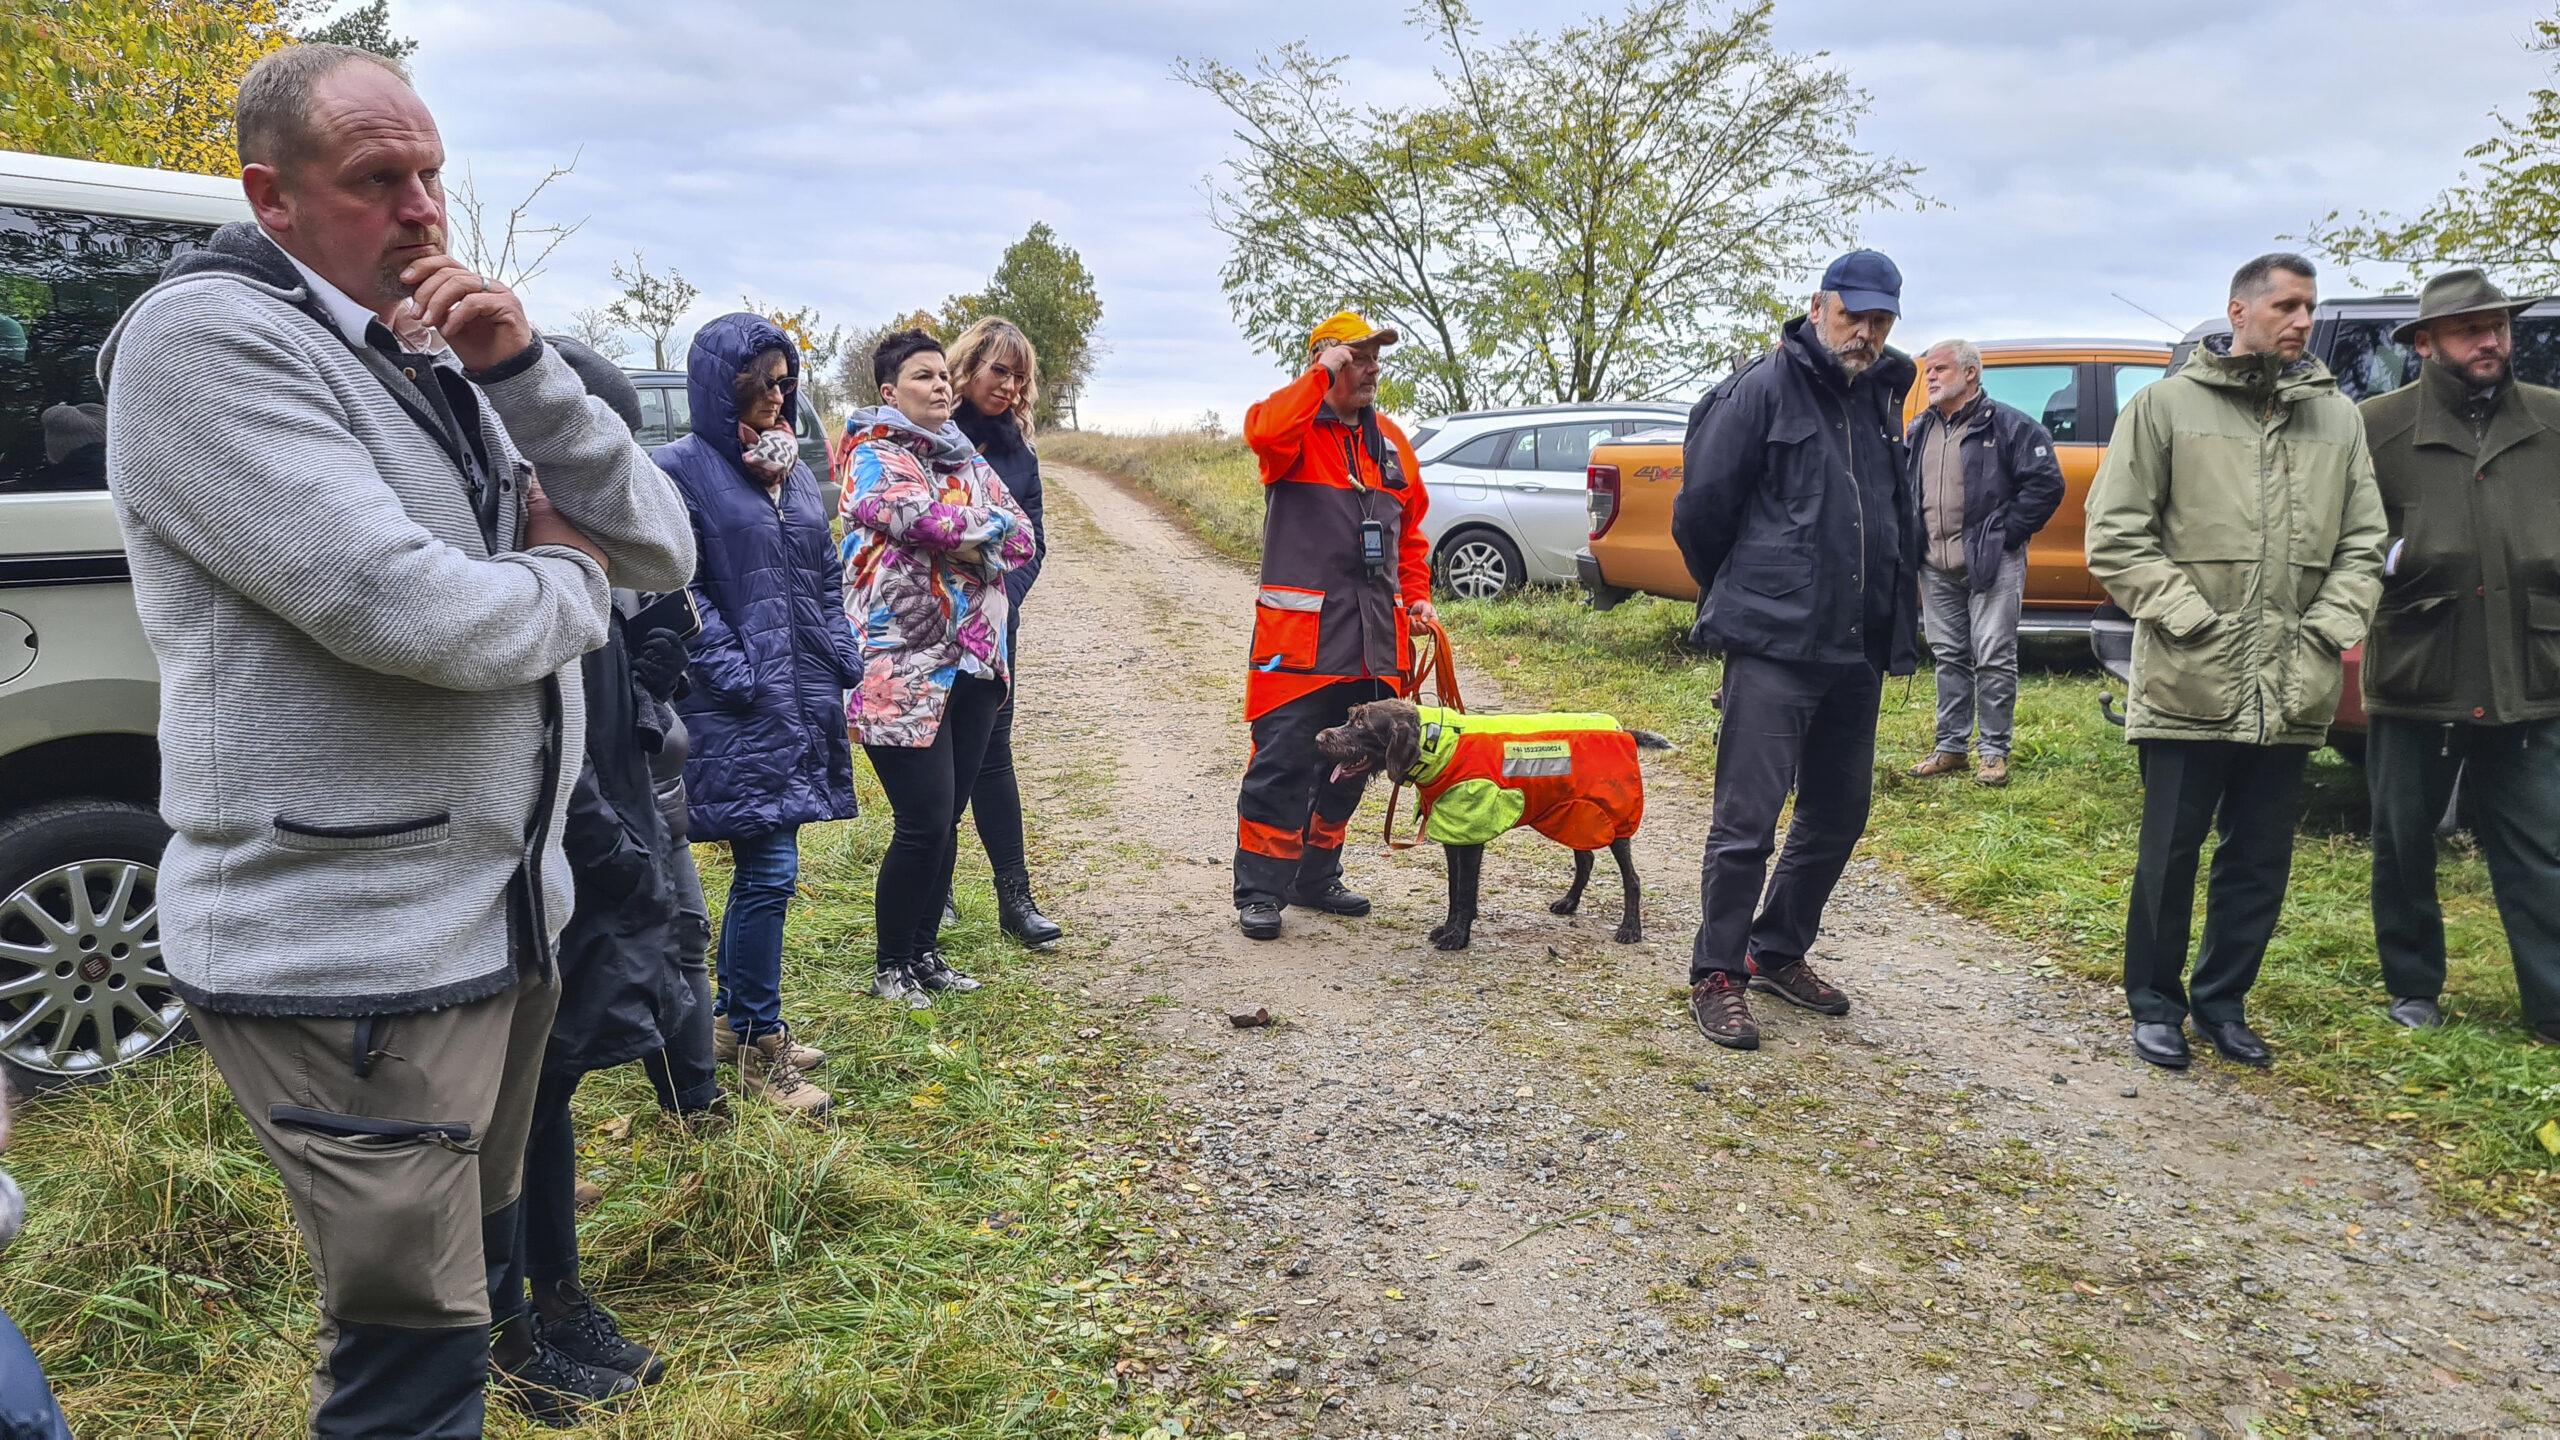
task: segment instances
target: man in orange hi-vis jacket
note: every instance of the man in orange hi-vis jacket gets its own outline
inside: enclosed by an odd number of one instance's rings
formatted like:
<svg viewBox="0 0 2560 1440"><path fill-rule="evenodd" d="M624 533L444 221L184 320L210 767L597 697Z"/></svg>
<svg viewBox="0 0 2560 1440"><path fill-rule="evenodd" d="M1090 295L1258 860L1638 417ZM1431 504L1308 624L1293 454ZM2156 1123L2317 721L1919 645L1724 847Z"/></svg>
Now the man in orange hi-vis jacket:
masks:
<svg viewBox="0 0 2560 1440"><path fill-rule="evenodd" d="M1344 722L1353 705L1405 693L1413 655L1411 636L1433 621L1428 548L1419 529L1428 505L1417 462L1402 430L1374 409L1382 348L1400 337L1346 310L1317 325L1309 339L1311 362L1303 376L1247 411L1244 435L1257 456L1266 499L1260 582L1245 695L1255 748L1241 784L1234 890L1242 930L1257 941L1278 937L1284 903L1346 915L1367 914L1370 902L1343 885L1340 850L1367 776L1336 776L1316 755L1316 733Z"/></svg>

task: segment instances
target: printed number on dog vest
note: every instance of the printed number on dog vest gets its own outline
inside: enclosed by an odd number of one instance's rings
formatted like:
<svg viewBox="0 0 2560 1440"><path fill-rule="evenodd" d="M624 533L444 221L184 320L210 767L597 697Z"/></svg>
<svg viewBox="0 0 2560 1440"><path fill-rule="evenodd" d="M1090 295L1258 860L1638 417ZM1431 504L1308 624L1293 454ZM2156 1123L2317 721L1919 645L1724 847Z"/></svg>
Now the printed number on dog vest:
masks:
<svg viewBox="0 0 2560 1440"><path fill-rule="evenodd" d="M1566 740L1505 742L1501 771L1504 779L1571 776L1573 768L1571 746Z"/></svg>

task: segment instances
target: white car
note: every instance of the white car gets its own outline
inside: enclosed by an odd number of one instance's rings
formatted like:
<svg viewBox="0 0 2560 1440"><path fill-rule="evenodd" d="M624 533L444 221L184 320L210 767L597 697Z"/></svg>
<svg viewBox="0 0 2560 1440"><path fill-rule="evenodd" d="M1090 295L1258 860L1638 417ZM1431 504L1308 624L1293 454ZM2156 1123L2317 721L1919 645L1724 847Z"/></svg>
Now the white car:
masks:
<svg viewBox="0 0 2560 1440"><path fill-rule="evenodd" d="M1430 501L1422 529L1431 545L1435 578L1441 589L1462 599L1490 598L1527 584L1572 584L1578 579L1573 556L1587 542L1589 526L1584 475L1594 446L1622 435L1684 424L1689 406L1661 401L1554 405L1461 413L1427 421L1410 435Z"/></svg>

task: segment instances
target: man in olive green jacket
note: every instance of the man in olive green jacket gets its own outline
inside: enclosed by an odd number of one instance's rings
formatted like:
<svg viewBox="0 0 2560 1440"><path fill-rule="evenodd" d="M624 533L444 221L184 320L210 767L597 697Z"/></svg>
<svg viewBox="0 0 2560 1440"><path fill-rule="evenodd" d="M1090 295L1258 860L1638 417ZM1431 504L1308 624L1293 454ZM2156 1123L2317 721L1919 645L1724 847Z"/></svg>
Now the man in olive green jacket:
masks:
<svg viewBox="0 0 2560 1440"><path fill-rule="evenodd" d="M2207 829L2220 833L2191 988L2195 1026L2227 1060L2265 1066L2273 1056L2245 1022L2244 1006L2282 906L2308 753L2322 742L2342 689L2341 653L2361 640L2377 602L2384 518L2358 413L2317 359L2305 354L2316 298L2313 265L2295 254L2254 259L2235 275L2228 309L2233 334L2207 338L2176 373L2139 391L2125 407L2087 501L2086 550L2091 572L2136 622L2126 736L2139 746L2145 799L2126 935L2125 984L2140 1058L2173 1069L2190 1062L2182 1026L2191 1009L2185 975L2198 854Z"/></svg>
<svg viewBox="0 0 2560 1440"><path fill-rule="evenodd" d="M2477 269L2458 269L2427 283L2417 317L2393 333L2424 356L2418 381L2361 406L2390 529L2381 608L2365 650L2362 678L2371 727L2366 756L2373 815L2372 911L2391 1018L2413 1028L2436 1025L2447 968L2443 914L2436 895L2436 826L2460 773L2513 957L2525 1022L2538 1040L2560 1044L2560 391L2514 382L2510 317L2536 302L2508 299Z"/></svg>

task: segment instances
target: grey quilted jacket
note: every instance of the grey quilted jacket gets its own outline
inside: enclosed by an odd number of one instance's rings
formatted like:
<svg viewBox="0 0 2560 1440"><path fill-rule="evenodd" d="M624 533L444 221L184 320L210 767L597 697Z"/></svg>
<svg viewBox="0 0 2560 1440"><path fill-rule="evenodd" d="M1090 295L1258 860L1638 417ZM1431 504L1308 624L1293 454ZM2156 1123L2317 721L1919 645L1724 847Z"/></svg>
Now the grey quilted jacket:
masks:
<svg viewBox="0 0 2560 1440"><path fill-rule="evenodd" d="M252 226L232 225L136 302L103 347L98 368L108 394L108 470L143 625L161 667L162 813L175 832L159 875L160 934L173 985L190 1004L225 1013L340 1016L408 1013L466 1003L504 990L528 966L545 974L573 892L558 836L584 734L577 659L606 638L607 578L589 558L564 548L514 549L528 477L609 557L614 583L651 591L683 587L694 565L689 526L673 486L559 357L541 348L477 380L482 438L496 487L495 548L484 542L463 469L398 396L399 363L355 348L325 321L291 262Z"/></svg>

